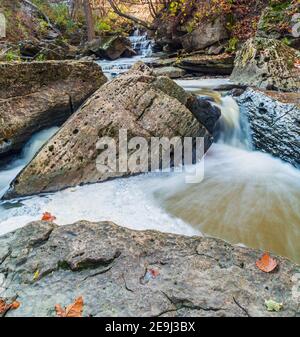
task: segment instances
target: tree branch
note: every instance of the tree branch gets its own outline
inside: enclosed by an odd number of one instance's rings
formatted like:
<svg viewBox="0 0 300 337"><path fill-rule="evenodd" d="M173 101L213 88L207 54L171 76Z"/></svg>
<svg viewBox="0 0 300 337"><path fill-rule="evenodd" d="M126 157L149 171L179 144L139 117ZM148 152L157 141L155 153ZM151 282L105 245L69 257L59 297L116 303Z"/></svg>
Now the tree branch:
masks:
<svg viewBox="0 0 300 337"><path fill-rule="evenodd" d="M125 13L122 12L117 5L114 0L108 0L108 1L110 4L115 13L122 17L123 17L132 21L144 27L149 30L154 30L153 26L149 23L136 17L129 14Z"/></svg>
<svg viewBox="0 0 300 337"><path fill-rule="evenodd" d="M51 22L48 16L44 13L34 4L31 1L27 0L22 0L24 3L31 7L40 14L47 23L50 28L58 34L61 35L61 32L56 28L54 26Z"/></svg>

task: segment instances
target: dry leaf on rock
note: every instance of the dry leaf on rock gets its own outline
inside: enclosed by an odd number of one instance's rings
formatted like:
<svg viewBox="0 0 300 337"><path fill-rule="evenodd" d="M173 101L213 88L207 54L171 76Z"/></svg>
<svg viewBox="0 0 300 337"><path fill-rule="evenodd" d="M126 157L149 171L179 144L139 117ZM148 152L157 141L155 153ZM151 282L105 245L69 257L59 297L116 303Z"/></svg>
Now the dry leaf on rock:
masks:
<svg viewBox="0 0 300 337"><path fill-rule="evenodd" d="M62 317L82 317L83 305L84 305L82 296L76 299L74 303L68 306L64 309L59 305L59 304L55 306L55 311L56 309L57 316Z"/></svg>
<svg viewBox="0 0 300 337"><path fill-rule="evenodd" d="M15 310L19 308L20 306L20 302L16 301L16 300L8 304L6 300L2 299L0 299L0 315L4 315L10 310Z"/></svg>
<svg viewBox="0 0 300 337"><path fill-rule="evenodd" d="M256 265L260 270L264 272L269 273L275 270L275 269L278 265L277 261L271 257L268 253L264 253L262 257L258 260L256 261Z"/></svg>

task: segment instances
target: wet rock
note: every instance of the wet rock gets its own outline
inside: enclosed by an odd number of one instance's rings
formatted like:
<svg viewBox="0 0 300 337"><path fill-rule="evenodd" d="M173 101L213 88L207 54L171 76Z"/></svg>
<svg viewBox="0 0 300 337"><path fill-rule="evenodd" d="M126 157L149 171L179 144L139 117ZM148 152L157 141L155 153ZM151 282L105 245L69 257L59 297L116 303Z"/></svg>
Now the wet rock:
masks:
<svg viewBox="0 0 300 337"><path fill-rule="evenodd" d="M186 106L189 95L173 81L166 77L157 77L152 74L152 70L142 63L138 63L128 72L102 86L64 125L60 130L41 150L33 160L21 173L13 183L10 190L6 193L5 198L54 191L70 186L104 181L108 179L144 172L145 168L151 168L147 156L141 155L140 164L123 171L113 166L110 170L109 165L99 168L98 162L99 156L103 151L97 148L98 141L104 137L112 137L117 144L116 157L127 164L128 154L132 154L135 150L119 152L119 130L127 130L128 141L134 137L144 137L150 149L150 142L152 137L166 137L171 139L176 136L181 137L204 137L207 149L213 139L204 126L200 124L192 113ZM109 152L112 156L115 152Z"/></svg>
<svg viewBox="0 0 300 337"><path fill-rule="evenodd" d="M300 69L295 65L299 57L297 50L289 47L280 41L271 39L261 38L254 38L247 41L239 52L237 53L234 70L231 77L232 81L239 84L251 86L255 86L262 89L272 90L293 91L299 91L300 85Z"/></svg>
<svg viewBox="0 0 300 337"><path fill-rule="evenodd" d="M284 160L299 168L300 166L300 93L282 93L266 91L265 92L251 89L248 90L236 99L243 114L246 114L249 119L253 142L255 148L271 154Z"/></svg>
<svg viewBox="0 0 300 337"><path fill-rule="evenodd" d="M87 43L83 51L83 56L89 56L93 54L101 58L105 58L111 60L115 60L122 56L133 56L134 52L132 48L131 43L129 39L121 36L114 36L98 39L92 41Z"/></svg>
<svg viewBox="0 0 300 337"><path fill-rule="evenodd" d="M200 54L184 57L178 62L178 66L190 72L197 73L213 75L230 75L232 72L234 59L232 55L228 54L212 55L206 55Z"/></svg>
<svg viewBox="0 0 300 337"><path fill-rule="evenodd" d="M187 106L193 113L200 122L205 126L208 131L212 134L214 133L217 122L221 116L221 112L220 109L209 102L207 98L202 97L194 95L191 95L188 101Z"/></svg>
<svg viewBox="0 0 300 337"><path fill-rule="evenodd" d="M204 49L218 42L220 42L228 38L228 33L226 27L226 23L224 19L220 17L212 22L208 23L205 22L195 29L190 33L184 35L181 39L182 45L184 49L188 52Z"/></svg>
<svg viewBox="0 0 300 337"><path fill-rule="evenodd" d="M158 76L166 76L173 79L179 78L183 77L186 73L187 72L183 69L176 67L170 66L168 67L163 67L155 69L154 73Z"/></svg>
<svg viewBox="0 0 300 337"><path fill-rule="evenodd" d="M133 231L109 222L92 223L81 221L74 224L60 227L50 223L40 222L30 223L25 227L7 235L0 237L0 247L6 247L6 256L0 263L0 275L3 275L0 297L9 298L17 295L21 305L17 310L8 312L7 316L55 316L55 304L68 305L81 295L84 300L83 316L114 317L154 317L253 316L298 316L300 309L299 301L292 289L296 285L291 281L300 271L300 267L283 258L276 257L280 268L269 274L259 271L254 262L261 257L262 252L230 245L218 239L195 237L188 237L151 231ZM270 299L283 303L283 309L279 312L267 312L264 301Z"/></svg>
<svg viewBox="0 0 300 337"><path fill-rule="evenodd" d="M63 122L94 92L103 84L107 81L98 64L90 62L62 61L59 62L49 61L47 62L17 63L0 63L0 156L5 156L21 149L25 142L29 140L33 133L50 126L59 125Z"/></svg>

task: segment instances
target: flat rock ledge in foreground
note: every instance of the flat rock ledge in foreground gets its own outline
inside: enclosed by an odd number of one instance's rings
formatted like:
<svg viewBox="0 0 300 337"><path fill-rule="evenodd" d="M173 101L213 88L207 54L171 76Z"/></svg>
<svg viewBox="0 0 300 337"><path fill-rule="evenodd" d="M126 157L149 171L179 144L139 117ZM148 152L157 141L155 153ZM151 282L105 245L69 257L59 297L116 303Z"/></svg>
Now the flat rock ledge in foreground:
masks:
<svg viewBox="0 0 300 337"><path fill-rule="evenodd" d="M260 251L232 246L218 239L195 237L187 237L151 231L132 231L109 222L93 223L82 221L71 225L60 227L54 224L45 222L34 222L21 229L0 238L0 297L5 298L17 297L21 305L17 310L8 312L6 316L55 316L54 304L69 305L79 296L83 296L84 302L83 316L164 316L168 317L181 316L300 316L300 304L295 295L293 279L300 272L300 268L283 258L276 258L280 266L275 272L268 274L257 269L255 262L261 255ZM267 311L264 302L270 299L283 303L283 310L275 313ZM150 269L156 277L148 277Z"/></svg>

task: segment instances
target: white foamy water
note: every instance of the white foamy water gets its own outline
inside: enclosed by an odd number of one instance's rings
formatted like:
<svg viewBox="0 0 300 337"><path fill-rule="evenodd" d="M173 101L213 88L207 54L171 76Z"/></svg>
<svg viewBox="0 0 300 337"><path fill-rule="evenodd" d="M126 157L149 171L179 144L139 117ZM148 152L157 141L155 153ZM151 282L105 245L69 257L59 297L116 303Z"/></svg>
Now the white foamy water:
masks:
<svg viewBox="0 0 300 337"><path fill-rule="evenodd" d="M79 220L100 221L104 221L108 220L129 228L141 230L144 229L153 229L181 234L190 235L199 234L199 231L186 224L179 219L175 219L164 211L160 207L153 198L153 184L159 186L161 180L167 174L157 173L115 180L103 183L83 186L69 189L49 195L32 197L22 201L23 206L0 211L0 235L23 226L31 221L39 220L44 212L49 211L57 217L57 223L62 225L72 223Z"/></svg>
<svg viewBox="0 0 300 337"><path fill-rule="evenodd" d="M25 166L25 165L29 163L36 153L42 146L58 129L58 127L53 127L42 131L35 134L24 147L22 152L18 159L14 160L9 164L2 168L0 172L0 197L2 197L4 193L7 189L9 184Z"/></svg>
<svg viewBox="0 0 300 337"><path fill-rule="evenodd" d="M185 90L190 91L196 91L200 89L210 89L212 90L222 85L226 85L231 84L229 78L207 78L205 79L186 79L182 80L180 79L175 81L178 85L183 87Z"/></svg>

